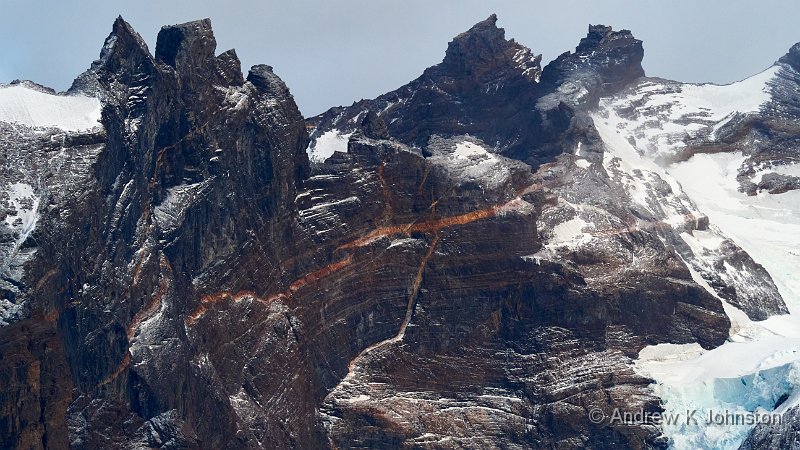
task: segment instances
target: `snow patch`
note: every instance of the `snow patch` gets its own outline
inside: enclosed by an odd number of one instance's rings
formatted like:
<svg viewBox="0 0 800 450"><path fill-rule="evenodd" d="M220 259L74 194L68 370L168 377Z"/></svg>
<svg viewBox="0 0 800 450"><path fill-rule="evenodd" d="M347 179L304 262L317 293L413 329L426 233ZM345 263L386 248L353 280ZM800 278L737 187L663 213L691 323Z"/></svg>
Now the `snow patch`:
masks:
<svg viewBox="0 0 800 450"><path fill-rule="evenodd" d="M508 181L511 173L519 163L493 153L483 144L467 135L457 140L447 140L437 145L434 149L434 155L429 160L446 171L452 179L462 182L476 182L486 188L495 189Z"/></svg>
<svg viewBox="0 0 800 450"><path fill-rule="evenodd" d="M585 159L581 158L580 158L575 161L575 165L580 168L583 169L588 169L591 165L591 163Z"/></svg>
<svg viewBox="0 0 800 450"><path fill-rule="evenodd" d="M469 159L473 157L481 159L491 159L494 157L482 147L474 143L467 141L463 141L463 142L456 144L456 148L454 154L456 158L461 159Z"/></svg>
<svg viewBox="0 0 800 450"><path fill-rule="evenodd" d="M553 230L553 236L548 243L548 245L558 245L570 242L583 240L591 237L587 234L583 233L583 228L589 224L578 216L565 222L556 225Z"/></svg>
<svg viewBox="0 0 800 450"><path fill-rule="evenodd" d="M322 203L318 203L306 209L300 211L301 216L307 215L311 212L332 208L339 205L350 203L356 203L361 202L359 198L355 196L351 196L343 199Z"/></svg>
<svg viewBox="0 0 800 450"><path fill-rule="evenodd" d="M402 248L420 248L425 246L426 242L420 239L412 238L401 238L392 240L390 244L387 248L387 250L397 247Z"/></svg>
<svg viewBox="0 0 800 450"><path fill-rule="evenodd" d="M347 147L349 139L353 133L342 133L339 129L334 129L324 133L320 136L308 146L307 151L310 161L317 163L322 163L336 152L347 153Z"/></svg>
<svg viewBox="0 0 800 450"><path fill-rule="evenodd" d="M714 250L719 249L722 244L726 239L714 232L697 230L693 230L691 234L685 232L680 235L686 243L690 246L695 254L701 253L705 250Z"/></svg>
<svg viewBox="0 0 800 450"><path fill-rule="evenodd" d="M54 95L36 90L20 85L0 86L0 122L10 123L39 128L57 128L67 131L78 131L87 130L100 126L102 106L99 99L84 96L70 95Z"/></svg>
<svg viewBox="0 0 800 450"><path fill-rule="evenodd" d="M366 402L371 400L370 396L363 394L361 394L356 396L344 399L341 400L348 403L359 403Z"/></svg>
<svg viewBox="0 0 800 450"><path fill-rule="evenodd" d="M460 170L462 178L473 179L486 179L493 176L499 176L503 179L507 170L501 163L496 155L492 154L483 147L475 143L467 141L463 141L455 145L455 149L450 159L454 159L458 162L454 165Z"/></svg>

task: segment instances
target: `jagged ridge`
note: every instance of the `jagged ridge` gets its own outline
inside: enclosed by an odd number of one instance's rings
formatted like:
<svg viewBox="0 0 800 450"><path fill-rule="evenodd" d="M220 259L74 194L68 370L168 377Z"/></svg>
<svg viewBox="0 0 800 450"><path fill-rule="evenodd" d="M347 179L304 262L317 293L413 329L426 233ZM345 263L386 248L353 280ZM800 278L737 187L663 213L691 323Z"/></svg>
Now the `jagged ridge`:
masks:
<svg viewBox="0 0 800 450"><path fill-rule="evenodd" d="M28 130L21 141L4 128L2 145L66 152L81 163L76 191L59 196L65 169L53 168L53 180L36 188L35 196L47 205L28 245L35 248L11 300L23 308L0 332L0 375L11 381L0 407L14 425L3 431L3 441L80 448L142 446L236 448L394 446L481 446L622 448L662 448L668 444L657 427L592 422L586 414L591 408L658 411L662 406L632 364L642 348L658 343L696 344L711 349L726 341L731 324L718 297L691 272L678 238L708 232L709 222L665 173L654 167L629 167L635 161L593 109L601 99L640 81L642 46L630 33L593 25L578 47L540 70L540 57L505 36L494 15L451 41L443 61L400 90L313 118L312 139L333 131L350 136L345 150L312 167L305 153L310 137L289 91L268 65L254 66L244 78L234 50L218 54L208 19L161 29L154 56L127 23L118 18L97 62L74 82L71 91L103 99L102 126L90 132ZM19 373L17 367L42 367L42 372Z"/></svg>

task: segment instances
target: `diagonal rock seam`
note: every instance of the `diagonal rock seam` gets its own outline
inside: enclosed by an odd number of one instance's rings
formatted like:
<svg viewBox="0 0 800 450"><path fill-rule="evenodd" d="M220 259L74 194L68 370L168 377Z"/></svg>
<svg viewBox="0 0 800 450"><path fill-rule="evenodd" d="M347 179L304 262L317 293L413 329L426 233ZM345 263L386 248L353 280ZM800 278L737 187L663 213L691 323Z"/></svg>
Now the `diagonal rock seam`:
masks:
<svg viewBox="0 0 800 450"><path fill-rule="evenodd" d="M406 330L410 323L416 308L418 295L422 282L425 269L437 246L440 238L438 231L435 233L426 253L421 260L410 290L407 303L406 311L397 333L393 336L389 338L375 343L365 348L355 357L348 363L348 372L344 377L343 382L352 378L359 361L367 355L376 350L403 340Z"/></svg>

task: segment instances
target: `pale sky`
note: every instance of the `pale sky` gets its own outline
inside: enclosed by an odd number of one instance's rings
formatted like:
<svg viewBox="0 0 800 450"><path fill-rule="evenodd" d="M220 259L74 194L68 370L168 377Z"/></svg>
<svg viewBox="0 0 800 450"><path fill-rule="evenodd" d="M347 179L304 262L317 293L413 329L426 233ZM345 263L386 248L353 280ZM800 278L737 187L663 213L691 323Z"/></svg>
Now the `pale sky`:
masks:
<svg viewBox="0 0 800 450"><path fill-rule="evenodd" d="M485 0L246 0L178 0L166 1L144 0L125 1L111 0L3 0L0 4L0 84L17 78L29 79L62 91L96 58L115 18L121 14L144 38L153 52L159 26L210 17L220 52L235 47L246 73L250 66L261 63L272 65L289 87L305 116L312 116L334 106L376 96L396 88L417 77L427 67L440 62L451 38L492 13L498 13L498 25L506 29L506 38L513 38L543 55L543 65L565 51L573 50L591 22L629 29L644 42L646 74L683 81L729 83L762 71L800 40L797 19L800 15L800 1L693 0L581 1L536 2L532 0L489 1Z"/></svg>

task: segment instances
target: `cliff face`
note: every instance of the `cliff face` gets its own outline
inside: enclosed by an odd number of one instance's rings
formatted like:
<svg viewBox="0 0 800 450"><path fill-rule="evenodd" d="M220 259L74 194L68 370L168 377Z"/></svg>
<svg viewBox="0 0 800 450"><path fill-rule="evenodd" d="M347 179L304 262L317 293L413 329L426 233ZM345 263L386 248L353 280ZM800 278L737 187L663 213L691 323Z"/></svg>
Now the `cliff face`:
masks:
<svg viewBox="0 0 800 450"><path fill-rule="evenodd" d="M102 125L89 134L71 133L53 134L63 144L51 150L32 145L28 150L42 159L48 151L73 152L86 159L78 180L68 167L42 170L43 183L34 186L41 216L29 241L36 251L20 280L9 289L22 309L16 322L2 329L4 362L22 358L24 367L35 367L37 358L50 365L35 373L15 375L7 399L8 421L3 442L46 442L90 448L111 446L133 439L153 439L151 427L169 427L177 439L222 444L237 433L227 397L224 406L213 400L220 395L197 365L207 350L190 342L184 319L205 292L248 283L256 270L275 270L293 251L281 243L291 239L297 187L308 172L304 122L285 85L265 66L255 66L245 81L233 50L214 57L216 43L208 20L161 29L154 58L141 39L125 22L118 18L97 62L75 81L70 93L95 95L103 100ZM262 254L271 264L253 270L233 263L247 246ZM38 420L40 404L59 410ZM13 407L13 398L23 398L24 408ZM279 282L277 278L265 278L265 285Z"/></svg>
<svg viewBox="0 0 800 450"><path fill-rule="evenodd" d="M359 288L354 292L365 306L376 298L391 299L396 311L391 319L368 316L365 323L346 321L348 328L385 329L356 348L321 402L321 418L328 440L338 447L414 445L441 446L492 446L501 442L526 447L569 445L642 447L660 445L656 428L624 429L589 423L585 412L592 408L659 408L645 386L649 383L630 369L630 359L649 341L702 342L710 347L723 341L728 320L716 310L717 304L702 289L690 286L688 272L682 272L674 255L633 268L622 261L587 262L599 254L589 252L560 259L541 256L547 240L538 224L564 211L553 191L561 184L532 175L526 165L485 152L484 144L471 137L433 138L421 155L399 144L352 136L347 154L336 153L309 181L310 194L333 191L335 185L374 185L374 197L364 196L364 187L346 192L360 192L358 199L337 197L325 200L338 208L313 213L325 221L324 235L368 221L350 219L338 209L357 207L359 214L372 207L369 221L379 226L372 231L357 233L357 254L379 263L360 270ZM633 241L610 232L608 243L632 246L638 252L663 251L660 241L644 236ZM642 301L657 308L645 307L647 318L632 309ZM329 303L342 294L323 288ZM657 277L677 277L683 281L659 283ZM363 292L378 283L383 293ZM332 276L322 283L339 283L342 276Z"/></svg>
<svg viewBox="0 0 800 450"><path fill-rule="evenodd" d="M244 78L234 50L218 54L209 20L162 28L153 56L129 25L118 18L97 62L77 79L66 98L97 97L102 103L101 123L86 130L0 123L3 173L31 190L12 198L16 216L36 212L35 227L3 227L0 376L9 383L0 395L0 440L10 448L127 448L514 447L662 448L668 443L656 426L590 421L589 410L659 411L661 406L647 379L632 368L640 350L649 344L694 342L711 349L725 342L731 325L719 298L693 273L695 253L680 241L682 234L708 231L708 220L664 173L631 167L594 113L601 99L641 79L642 46L627 32L594 25L578 47L540 70L540 57L506 37L493 16L452 40L442 62L399 90L309 119L311 135L286 86L267 65L254 66ZM783 304L777 290L768 302L744 309L754 314L779 312ZM344 146L310 163L333 134ZM733 242L728 243L741 264L756 264ZM757 284L770 294L775 288L767 273ZM718 287L735 289L735 282L720 276Z"/></svg>

